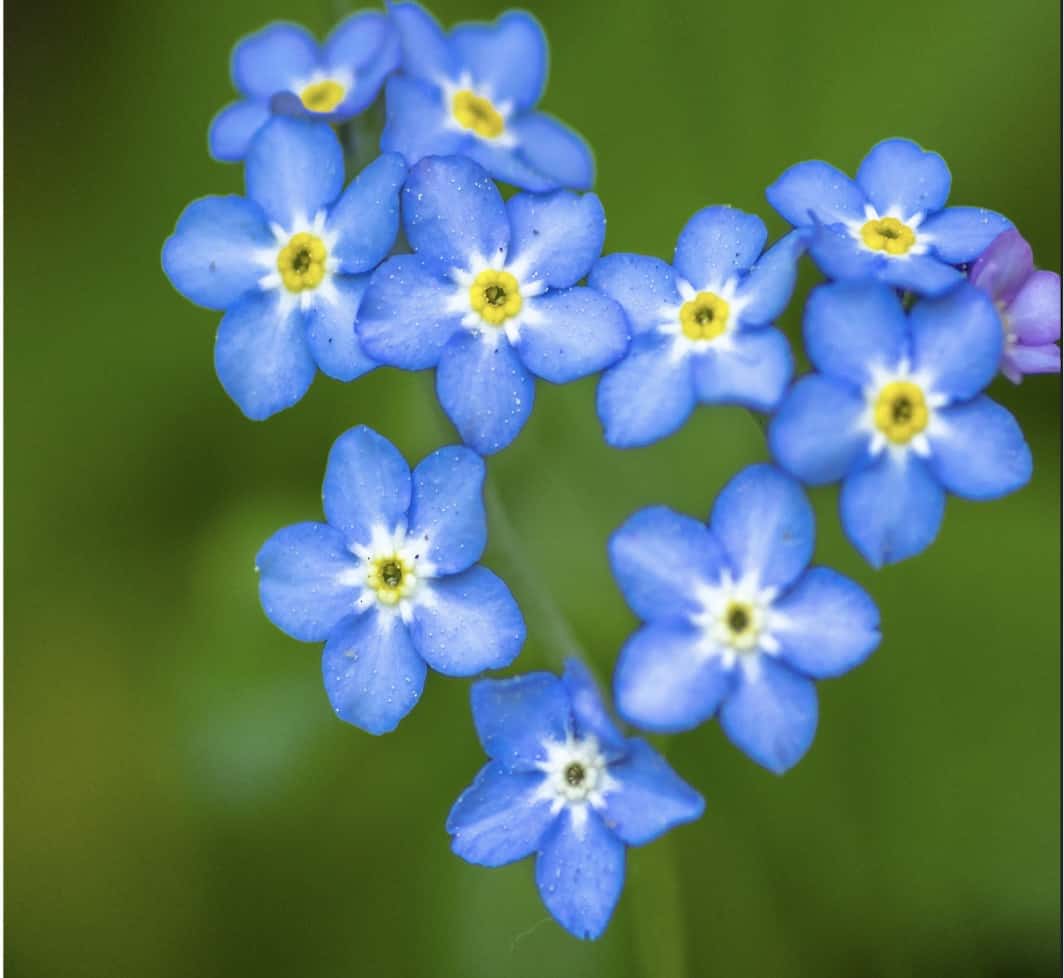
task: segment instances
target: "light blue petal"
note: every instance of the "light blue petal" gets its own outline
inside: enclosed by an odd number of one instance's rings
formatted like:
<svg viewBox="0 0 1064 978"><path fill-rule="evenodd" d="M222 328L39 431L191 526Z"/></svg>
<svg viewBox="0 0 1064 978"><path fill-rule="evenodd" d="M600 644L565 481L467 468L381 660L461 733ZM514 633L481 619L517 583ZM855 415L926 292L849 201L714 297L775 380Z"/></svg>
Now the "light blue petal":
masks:
<svg viewBox="0 0 1064 978"><path fill-rule="evenodd" d="M885 452L874 465L849 475L843 482L839 503L841 520L847 536L864 558L874 567L878 568L919 554L934 541L942 521L946 493L924 463L910 452L898 459Z"/></svg>
<svg viewBox="0 0 1064 978"><path fill-rule="evenodd" d="M266 100L278 92L290 90L297 81L312 74L319 62L319 49L315 38L302 26L286 23L274 23L239 41L232 52L231 73L234 85L242 94Z"/></svg>
<svg viewBox="0 0 1064 978"><path fill-rule="evenodd" d="M386 82L386 121L380 142L380 151L399 153L410 166L430 155L444 156L465 151L473 141L473 136L447 128L448 110L443 103L443 92L423 80L394 75Z"/></svg>
<svg viewBox="0 0 1064 978"><path fill-rule="evenodd" d="M539 771L538 765L548 757L545 743L564 743L572 727L569 695L561 680L549 673L539 672L502 680L482 680L473 684L471 691L472 713L478 736L487 755L511 771Z"/></svg>
<svg viewBox="0 0 1064 978"><path fill-rule="evenodd" d="M653 840L675 826L698 819L702 815L705 805L701 796L675 773L664 759L643 740L633 739L628 742L629 754L626 760L610 765L609 774L619 785L606 795L603 822L627 845L642 845Z"/></svg>
<svg viewBox="0 0 1064 978"><path fill-rule="evenodd" d="M750 325L766 325L776 319L785 309L793 293L797 274L797 262L808 246L809 232L802 229L791 232L779 241L758 259L748 275L740 282L736 297L741 306L739 318L742 323Z"/></svg>
<svg viewBox="0 0 1064 978"><path fill-rule="evenodd" d="M269 219L288 230L298 223L310 221L338 197L343 187L344 175L344 158L339 139L328 124L292 118L275 117L263 127L253 140L246 160L245 179L248 196L262 207Z"/></svg>
<svg viewBox="0 0 1064 978"><path fill-rule="evenodd" d="M533 107L541 98L547 75L547 42L540 24L528 12L507 11L492 24L463 24L451 31L450 44L456 60L464 71L469 71L478 90L482 90L496 104L512 103L515 109L522 112Z"/></svg>
<svg viewBox="0 0 1064 978"><path fill-rule="evenodd" d="M478 164L498 182L510 185L520 190L538 194L554 191L566 184L562 181L542 173L530 165L523 157L520 148L477 138L471 138L468 144L463 146L461 153Z"/></svg>
<svg viewBox="0 0 1064 978"><path fill-rule="evenodd" d="M932 452L928 465L948 491L965 498L983 500L998 498L1026 485L1032 474L1032 456L1019 425L1011 413L984 395L968 402L939 410L936 414L934 426L928 431Z"/></svg>
<svg viewBox="0 0 1064 978"><path fill-rule="evenodd" d="M394 245L399 225L399 192L406 178L407 169L401 155L385 153L368 165L348 187L332 209L327 219L327 229L339 235L331 254L339 261L342 272L353 274L371 271L388 255Z"/></svg>
<svg viewBox="0 0 1064 978"><path fill-rule="evenodd" d="M633 334L638 335L655 329L668 319L662 309L680 306L681 300L676 284L676 276L672 266L657 258L632 254L618 253L606 256L595 263L591 270L588 281L589 286L605 294L619 303L628 317Z"/></svg>
<svg viewBox="0 0 1064 978"><path fill-rule="evenodd" d="M607 368L624 356L629 344L628 322L620 305L598 292L582 286L568 289L555 290L527 300L528 318L522 325L515 345L518 354L527 368L535 374L552 383L567 383Z"/></svg>
<svg viewBox="0 0 1064 978"><path fill-rule="evenodd" d="M831 224L861 219L864 215L865 195L849 177L834 167L822 161L808 161L789 167L766 191L766 197L770 205L786 220L795 227L806 226L816 223Z"/></svg>
<svg viewBox="0 0 1064 978"><path fill-rule="evenodd" d="M627 357L603 375L597 391L597 409L607 443L614 447L627 448L648 445L676 431L687 419L696 403L690 362L686 357L671 357L672 338L654 334L646 334L633 340Z"/></svg>
<svg viewBox="0 0 1064 978"><path fill-rule="evenodd" d="M890 262L883 253L870 251L857 241L849 229L839 226L816 225L809 242L809 253L820 270L829 279L848 282L880 281L887 272L888 266L896 269L902 267L903 261Z"/></svg>
<svg viewBox="0 0 1064 978"><path fill-rule="evenodd" d="M802 758L814 740L818 717L818 706L815 684L810 680L762 654L759 663L759 674L756 679L741 678L732 694L721 707L720 720L722 728L731 742L753 760L777 774L783 774Z"/></svg>
<svg viewBox="0 0 1064 978"><path fill-rule="evenodd" d="M401 51L398 33L393 30L383 38L382 42L370 61L356 71L355 83L346 95L343 101L329 116L331 121L342 121L360 114L370 107L377 99L386 81L398 68L401 58Z"/></svg>
<svg viewBox="0 0 1064 978"><path fill-rule="evenodd" d="M409 516L408 538L417 541L420 555L431 563L438 575L454 574L466 570L481 558L487 539L487 524L483 498L485 467L483 460L472 451L462 446L448 446L437 450L424 459L413 471L413 496Z"/></svg>
<svg viewBox="0 0 1064 978"><path fill-rule="evenodd" d="M574 657L566 661L562 680L570 699L575 736L579 738L594 736L602 750L610 757L620 756L626 753L628 745L605 706L600 691L586 666Z"/></svg>
<svg viewBox="0 0 1064 978"><path fill-rule="evenodd" d="M927 296L939 294L964 281L963 273L935 257L933 253L892 260L884 260L876 275L878 280L903 290L911 291L919 295Z"/></svg>
<svg viewBox="0 0 1064 978"><path fill-rule="evenodd" d="M402 51L402 69L407 75L435 82L440 77L450 78L457 73L457 67L443 32L434 18L420 4L409 2L389 2L388 15L399 32Z"/></svg>
<svg viewBox="0 0 1064 978"><path fill-rule="evenodd" d="M863 662L880 643L879 612L872 598L856 583L827 567L813 567L799 579L796 585L773 605L772 635L781 643L780 659L796 670L815 679L832 678L843 674Z"/></svg>
<svg viewBox="0 0 1064 978"><path fill-rule="evenodd" d="M382 53L394 47L393 69L399 61L398 38L396 28L387 15L378 11L360 11L346 17L333 29L323 46L323 61L332 70L350 70L356 77L356 85L361 83L364 71L376 61Z"/></svg>
<svg viewBox="0 0 1064 978"><path fill-rule="evenodd" d="M512 234L507 266L519 268L522 272L518 277L524 281L542 281L551 288L569 288L586 276L601 252L605 234L606 219L601 202L595 194L576 195L562 190L548 195L519 194L510 199L507 205Z"/></svg>
<svg viewBox="0 0 1064 978"><path fill-rule="evenodd" d="M307 341L310 351L320 370L330 377L345 382L351 381L371 371L378 364L364 352L356 334L355 324L362 299L370 280L370 275L351 276L339 275L332 279L332 290L318 297L305 315Z"/></svg>
<svg viewBox="0 0 1064 978"><path fill-rule="evenodd" d="M451 810L446 823L447 832L452 836L452 850L467 862L490 867L497 867L525 858L538 850L545 834L555 820L549 800L534 797L536 790L543 783L542 773L510 772L500 765L491 763L481 769L472 785L463 792Z"/></svg>
<svg viewBox="0 0 1064 978"><path fill-rule="evenodd" d="M813 511L800 484L773 465L759 464L745 469L729 481L715 500L709 528L721 544L738 575L755 574L761 587L782 589L794 582L808 564L812 556L815 538L815 523Z"/></svg>
<svg viewBox="0 0 1064 978"><path fill-rule="evenodd" d="M1013 226L1011 221L996 212L976 207L950 207L931 217L921 225L918 231L920 239L928 239L936 255L944 261L954 265L975 261L997 236Z"/></svg>
<svg viewBox="0 0 1064 978"><path fill-rule="evenodd" d="M365 545L370 542L373 529L379 526L390 532L404 522L411 500L411 475L406 461L390 441L364 425L359 425L342 434L334 443L329 452L323 486L323 508L328 523L342 532L350 543Z"/></svg>
<svg viewBox="0 0 1064 978"><path fill-rule="evenodd" d="M556 819L553 829L547 835L536 863L536 883L545 906L558 923L574 936L583 939L595 939L604 932L623 888L625 869L625 846L604 824L594 810L588 810L586 819L578 827L569 808Z"/></svg>
<svg viewBox="0 0 1064 978"><path fill-rule="evenodd" d="M677 272L697 290L708 288L720 288L724 283L749 269L760 255L767 238L767 230L762 220L758 217L727 206L712 206L697 212L688 222L682 231L677 242L673 264Z"/></svg>
<svg viewBox="0 0 1064 978"><path fill-rule="evenodd" d="M215 309L226 309L247 293L257 292L259 280L269 271L256 256L264 250L274 248L275 244L261 209L254 203L238 196L204 197L188 205L179 218L174 233L165 242L162 254L162 267L172 285L187 298L200 305Z"/></svg>
<svg viewBox="0 0 1064 978"><path fill-rule="evenodd" d="M358 616L345 619L331 635L323 651L322 667L324 686L333 710L340 719L372 734L378 735L391 732L416 704L422 692L426 675L426 666L414 649L410 636L399 615L373 607Z"/></svg>
<svg viewBox="0 0 1064 978"><path fill-rule="evenodd" d="M526 628L519 607L504 582L484 567L476 566L459 574L424 582L421 586L428 594L416 602L413 610L412 635L415 647L431 668L445 675L463 677L475 675L488 669L500 669L507 666L517 657L526 638Z"/></svg>
<svg viewBox="0 0 1064 978"><path fill-rule="evenodd" d="M463 330L454 336L444 349L437 368L436 386L440 403L465 443L482 455L490 455L502 450L514 440L529 417L534 403L535 382L504 336L475 333Z"/></svg>
<svg viewBox="0 0 1064 978"><path fill-rule="evenodd" d="M303 319L298 311L282 312L276 293L250 293L227 311L220 324L214 350L215 369L222 386L250 420L263 420L297 403L307 391L316 373L316 366L308 347Z"/></svg>
<svg viewBox="0 0 1064 978"><path fill-rule="evenodd" d="M655 506L638 511L613 533L607 545L612 572L628 604L639 617L646 620L670 619L685 620L702 608L695 594L700 585L715 583L729 567L721 546L705 524L663 506Z"/></svg>
<svg viewBox="0 0 1064 978"><path fill-rule="evenodd" d="M223 162L235 162L243 160L247 154L252 139L258 131L270 118L270 109L267 101L249 99L232 103L221 110L211 122L208 134L208 149L212 157Z"/></svg>
<svg viewBox="0 0 1064 978"><path fill-rule="evenodd" d="M361 588L350 581L359 563L348 549L342 534L324 523L306 522L279 530L263 545L255 559L256 570L259 575L259 595L264 612L272 623L291 637L308 642L325 641L341 619L353 613Z"/></svg>
<svg viewBox="0 0 1064 978"><path fill-rule="evenodd" d="M692 373L697 397L701 402L737 404L759 411L770 412L775 409L790 382L793 371L793 360L787 338L779 330L771 327L736 331L731 338L729 345L723 348L712 347L692 357Z"/></svg>
<svg viewBox="0 0 1064 978"><path fill-rule="evenodd" d="M950 171L941 156L936 153L922 150L917 144L909 140L895 138L879 142L863 160L857 172L857 182L880 215L890 211L899 211L903 220L918 214L930 214L944 207L949 196L951 181Z"/></svg>
<svg viewBox="0 0 1064 978"><path fill-rule="evenodd" d="M551 189L562 187L574 190L588 190L593 186L595 178L595 161L589 146L578 133L546 113L532 112L513 119L510 126L518 139L518 152L522 160L554 183Z"/></svg>

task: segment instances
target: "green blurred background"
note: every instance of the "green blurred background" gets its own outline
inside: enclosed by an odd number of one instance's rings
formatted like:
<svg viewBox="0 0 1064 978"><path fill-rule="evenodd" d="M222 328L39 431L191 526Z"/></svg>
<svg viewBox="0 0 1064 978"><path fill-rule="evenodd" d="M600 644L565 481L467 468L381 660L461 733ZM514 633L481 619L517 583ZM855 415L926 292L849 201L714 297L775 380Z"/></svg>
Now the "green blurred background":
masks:
<svg viewBox="0 0 1064 978"><path fill-rule="evenodd" d="M993 390L1020 418L1037 458L1033 484L1007 501L981 505L952 500L940 539L927 555L874 575L840 537L832 491L818 491L819 558L862 580L882 605L885 642L856 673L822 686L822 720L814 750L783 780L756 768L710 725L667 744L670 760L708 799L705 818L630 856L629 882L608 933L598 944L577 943L544 915L528 863L488 872L452 857L442 825L450 804L482 763L467 708L468 683L431 676L422 703L393 735L376 740L334 719L321 689L318 649L285 638L259 612L252 556L276 527L318 517L324 457L334 437L358 421L376 427L416 461L444 438L427 377L382 370L349 386L319 378L302 404L265 424L246 422L215 381L210 354L218 315L192 307L171 289L159 269L159 248L186 202L204 193L238 191L242 172L207 159L206 124L230 95L226 58L236 38L278 16L326 31L340 11L323 2L11 3L6 16L6 963L12 976L649 976L1046 976L1060 973L1060 384L1056 377ZM607 248L666 255L693 210L720 201L760 213L779 234L762 189L793 161L821 156L850 171L878 138L905 134L942 153L954 169L954 202L987 205L1013 217L1044 266L1060 268L1060 10L1047 0L803 4L540 0L533 6L552 40L552 76L544 105L581 130L595 147L610 222ZM628 454L606 450L593 412L594 381L542 391L531 424L491 466L537 577L551 590L602 676L634 623L607 572L605 538L635 508L659 501L701 515L731 473L766 454L758 427L737 409L702 410L668 442ZM526 670L553 662L544 624L530 605L530 640L517 665ZM500 12L490 0L439 0L434 10L446 23ZM525 604L532 599L496 534L485 561L508 577Z"/></svg>

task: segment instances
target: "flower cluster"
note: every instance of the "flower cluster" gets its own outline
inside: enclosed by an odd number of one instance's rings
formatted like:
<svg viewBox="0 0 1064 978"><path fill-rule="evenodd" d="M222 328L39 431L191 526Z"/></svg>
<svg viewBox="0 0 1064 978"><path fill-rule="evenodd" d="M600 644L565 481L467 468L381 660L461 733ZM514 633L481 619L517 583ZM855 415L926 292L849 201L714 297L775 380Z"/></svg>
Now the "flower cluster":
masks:
<svg viewBox="0 0 1064 978"><path fill-rule="evenodd" d="M640 625L619 652L611 687L623 720L654 733L677 733L716 718L728 740L758 764L781 775L811 748L818 720L817 680L841 676L880 645L879 610L864 589L832 569L814 565L815 519L803 487L838 483L842 529L873 568L914 557L935 541L948 494L984 501L1016 491L1031 478L1032 457L1016 419L984 393L995 377L1060 371L1060 277L1034 268L1031 249L1004 217L990 210L947 205L952 178L942 158L902 138L881 142L866 155L853 180L825 162L799 162L767 189L768 202L794 228L772 245L762 218L723 205L699 209L682 229L671 263L641 254L603 254L606 225L590 151L579 136L536 108L546 86L547 44L537 21L519 11L445 32L421 6L403 1L346 18L321 46L301 27L276 23L237 44L231 73L240 97L211 123L209 145L216 159L243 162L246 196L207 196L188 205L163 249L163 269L189 300L223 313L214 350L220 383L247 417L260 421L299 402L318 372L347 383L379 366L435 373L436 395L463 444L438 449L412 469L390 441L361 425L338 437L326 461L322 522L301 522L274 533L256 557L262 607L270 621L296 640L323 644L323 686L337 717L374 735L393 731L421 697L428 669L461 678L511 666L526 640L525 618L506 584L478 563L487 543L484 459L514 442L533 410L537 380L556 385L599 374L597 407L607 444L623 450L651 444L675 432L699 405L733 404L764 414L772 463L747 467L720 491L707 524L659 505L633 514L607 543L612 571ZM643 740L625 735L613 720L585 666L570 659L559 678L544 671L472 685L472 717L489 761L455 804L446 823L455 853L474 864L496 866L535 855L535 882L550 913L573 935L592 938L602 934L622 891L627 850L702 815L703 799ZM775 324L791 300L799 264L807 253L827 278L806 301L802 336L811 371L796 379L791 344ZM377 157L347 184L349 122L384 101Z"/></svg>

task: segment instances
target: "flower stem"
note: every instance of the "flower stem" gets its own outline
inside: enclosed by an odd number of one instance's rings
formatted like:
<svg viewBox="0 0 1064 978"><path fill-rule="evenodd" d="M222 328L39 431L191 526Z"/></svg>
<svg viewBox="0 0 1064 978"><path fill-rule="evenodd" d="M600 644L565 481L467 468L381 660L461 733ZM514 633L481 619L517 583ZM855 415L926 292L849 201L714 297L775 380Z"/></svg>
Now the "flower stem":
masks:
<svg viewBox="0 0 1064 978"><path fill-rule="evenodd" d="M665 835L639 851L637 872L633 873L630 903L630 925L634 934L634 948L639 972L649 978L686 978L688 971L686 936L684 929L684 903L677 871L675 847L671 836Z"/></svg>

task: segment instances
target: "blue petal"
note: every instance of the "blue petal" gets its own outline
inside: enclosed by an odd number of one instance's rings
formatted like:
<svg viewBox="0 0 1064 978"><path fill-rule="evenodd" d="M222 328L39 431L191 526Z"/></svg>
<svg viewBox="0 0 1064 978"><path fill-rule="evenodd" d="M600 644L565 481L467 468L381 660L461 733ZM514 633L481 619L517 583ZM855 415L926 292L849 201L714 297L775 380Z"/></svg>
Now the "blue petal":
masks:
<svg viewBox="0 0 1064 978"><path fill-rule="evenodd" d="M490 762L478 774L473 784L462 793L451 810L446 823L447 832L452 836L452 851L467 861L478 865L497 867L525 858L538 850L545 834L555 819L549 800L535 797L537 788L544 782L542 773L510 772L500 765Z"/></svg>
<svg viewBox="0 0 1064 978"><path fill-rule="evenodd" d="M339 235L331 254L339 261L342 272L353 274L371 271L389 254L395 241L399 225L399 193L408 172L402 158L396 154L385 154L370 163L348 187L328 215L327 229Z"/></svg>
<svg viewBox="0 0 1064 978"><path fill-rule="evenodd" d="M447 110L443 103L443 94L439 89L422 80L393 75L386 83L386 121L380 142L381 152L397 152L411 165L430 155L447 155L464 151L473 141L473 136L448 128Z"/></svg>
<svg viewBox="0 0 1064 978"><path fill-rule="evenodd" d="M937 295L963 281L964 275L930 253L885 261L875 276L881 281L900 289L911 291L919 295Z"/></svg>
<svg viewBox="0 0 1064 978"><path fill-rule="evenodd" d="M713 347L692 357L692 372L697 398L704 403L719 403L738 404L754 410L769 412L775 408L785 392L793 371L793 360L787 338L779 330L771 327L736 331L727 347L719 348Z"/></svg>
<svg viewBox="0 0 1064 978"><path fill-rule="evenodd" d="M329 453L323 487L323 509L329 524L343 532L349 542L365 545L370 542L373 529L379 526L390 533L404 521L411 501L411 476L406 461L392 443L368 427L361 425L349 430L336 439Z"/></svg>
<svg viewBox="0 0 1064 978"><path fill-rule="evenodd" d="M259 281L268 271L255 255L276 246L261 209L254 203L238 196L204 197L188 205L179 218L174 233L167 239L162 252L163 270L175 288L194 303L214 309L227 309L248 292L257 291Z"/></svg>
<svg viewBox="0 0 1064 978"><path fill-rule="evenodd" d="M595 178L595 161L589 146L578 133L546 113L533 112L514 118L509 126L518 139L518 153L523 161L550 180L553 185L550 189L561 187L577 190L588 190L593 186Z"/></svg>
<svg viewBox="0 0 1064 978"><path fill-rule="evenodd" d="M526 638L526 628L519 607L504 582L484 567L476 566L462 573L422 583L427 595L416 602L413 611L412 635L417 651L433 669L445 675L467 677L487 670L505 668L516 658Z"/></svg>
<svg viewBox="0 0 1064 978"><path fill-rule="evenodd" d="M755 262L760 254L767 238L767 231L762 220L758 217L727 206L712 206L697 212L688 222L680 234L675 250L674 265L677 272L696 289L719 288L730 279L749 269Z"/></svg>
<svg viewBox="0 0 1064 978"><path fill-rule="evenodd" d="M634 254L617 253L606 256L595 263L591 270L588 281L589 286L605 294L619 303L628 317L633 333L637 335L654 330L668 319L662 309L681 305L681 300L676 284L676 276L672 267L660 259Z"/></svg>
<svg viewBox="0 0 1064 978"><path fill-rule="evenodd" d="M542 900L550 913L571 935L584 939L595 939L603 933L623 888L625 868L625 846L603 823L596 812L587 810L585 819L578 828L571 809L567 809L557 820L545 839L536 864L536 881Z"/></svg>
<svg viewBox="0 0 1064 978"><path fill-rule="evenodd" d="M888 266L897 269L908 263L909 259L890 262L884 254L867 249L857 240L847 227L816 225L809 241L809 253L821 271L830 279L841 281L881 280L888 271Z"/></svg>
<svg viewBox="0 0 1064 978"><path fill-rule="evenodd" d="M594 736L602 749L611 755L623 755L627 749L626 741L607 710L598 687L586 666L574 657L566 661L562 680L570 699L574 725L573 734L579 738Z"/></svg>
<svg viewBox="0 0 1064 978"><path fill-rule="evenodd" d="M826 284L813 290L806 305L803 326L806 351L810 360L819 371L862 388L871 382L876 368L893 369L909 356L908 325L902 305L895 292L886 286L870 282Z"/></svg>
<svg viewBox="0 0 1064 978"><path fill-rule="evenodd" d="M621 716L631 724L657 733L672 733L690 730L710 718L733 688L735 672L724 668L720 657L706 654L704 632L689 625L676 622L657 622L645 626L632 635L620 651L613 678L615 703Z"/></svg>
<svg viewBox="0 0 1064 978"><path fill-rule="evenodd" d="M398 33L391 29L385 36L370 61L356 71L355 83L347 93L343 101L329 116L331 121L340 121L351 118L367 110L377 99L386 81L397 70L401 57L401 51ZM338 60L347 54L346 50L332 55L327 51L326 58ZM357 14L353 17L371 16L374 12Z"/></svg>
<svg viewBox="0 0 1064 978"><path fill-rule="evenodd" d="M484 461L469 449L459 446L448 446L437 450L424 459L415 469L413 475L413 497L409 515L408 538L419 541L419 554L431 563L437 574L446 575L464 571L479 560L486 544L487 526L483 497L485 470Z"/></svg>
<svg viewBox="0 0 1064 978"><path fill-rule="evenodd" d="M233 51L231 61L231 74L235 87L244 95L267 99L278 92L290 90L296 82L312 74L319 63L319 53L317 41L306 29L298 25L286 23L274 23L238 42Z"/></svg>
<svg viewBox="0 0 1064 978"><path fill-rule="evenodd" d="M823 161L808 161L789 167L766 191L766 197L771 206L793 226L806 226L815 223L830 224L863 219L866 199L860 188L844 173Z"/></svg>
<svg viewBox="0 0 1064 978"><path fill-rule="evenodd" d="M426 675L426 666L414 649L409 633L397 614L370 608L361 615L345 619L331 635L323 651L322 670L325 689L334 712L341 719L375 735L391 732L416 704L422 692Z"/></svg>
<svg viewBox="0 0 1064 978"><path fill-rule="evenodd" d="M221 162L236 162L244 159L248 151L252 139L258 131L270 118L270 108L268 102L261 100L241 100L224 107L212 120L208 134L208 146L210 155Z"/></svg>
<svg viewBox="0 0 1064 978"><path fill-rule="evenodd" d="M603 374L597 393L597 409L607 443L614 447L627 448L648 445L676 431L687 419L696 403L690 361L685 357L672 357L671 350L674 339L656 334L645 334L634 339L626 358Z"/></svg>
<svg viewBox="0 0 1064 978"><path fill-rule="evenodd" d="M399 61L398 39L396 30L386 14L376 11L361 11L345 17L332 31L324 43L324 63L333 70L349 70L356 76L356 84L361 84L365 69L394 47L392 69Z"/></svg>
<svg viewBox="0 0 1064 978"><path fill-rule="evenodd" d="M360 341L368 354L381 363L407 370L422 370L436 365L444 348L461 324L461 315L448 312L447 308L456 288L453 283L441 280L415 255L399 255L388 260L375 271L359 311L357 330Z"/></svg>
<svg viewBox="0 0 1064 978"><path fill-rule="evenodd" d="M777 774L782 774L797 763L810 747L814 738L818 719L818 707L815 686L811 680L762 655L759 661L759 675L754 679L743 677L732 694L721 707L720 720L722 728L732 743L756 762Z"/></svg>
<svg viewBox="0 0 1064 978"><path fill-rule="evenodd" d="M322 523L306 522L279 530L263 545L255 559L256 570L260 576L259 587L260 600L267 618L285 633L301 641L324 641L341 619L353 613L361 588L351 582L359 565L338 531Z"/></svg>
<svg viewBox="0 0 1064 978"><path fill-rule="evenodd" d="M511 103L519 111L529 110L540 100L546 82L547 70L547 42L540 24L529 14L522 11L508 11L491 24L464 24L454 29L449 39L456 60L464 71L469 71L478 90L482 89L495 104Z"/></svg>
<svg viewBox="0 0 1064 978"><path fill-rule="evenodd" d="M263 420L297 403L307 391L315 375L316 367L308 347L302 316L296 311L282 312L276 293L251 293L227 311L220 324L214 350L215 369L223 387L247 417L253 420Z"/></svg>
<svg viewBox="0 0 1064 978"><path fill-rule="evenodd" d="M813 374L804 377L787 393L770 423L768 431L769 446L774 459L787 471L808 484L821 485L837 481L847 474L868 447L870 437L862 425L862 417L868 409L865 401L858 391L850 385L821 375Z"/></svg>
<svg viewBox="0 0 1064 978"><path fill-rule="evenodd" d="M961 399L970 398L987 386L996 374L1003 349L1003 336L1000 321L992 300L980 290L965 282L941 297L916 303L910 314L913 365L915 372L930 378L930 386L938 393Z"/></svg>
<svg viewBox="0 0 1064 978"><path fill-rule="evenodd" d="M996 212L976 207L950 207L931 217L920 226L918 231L920 238L929 240L935 255L953 265L975 261L997 236L1013 226L1011 221Z"/></svg>
<svg viewBox="0 0 1064 978"><path fill-rule="evenodd" d="M457 73L457 67L443 32L431 14L418 4L410 2L389 2L388 15L399 32L402 51L402 68L405 74L435 82L440 77L449 78Z"/></svg>
<svg viewBox="0 0 1064 978"><path fill-rule="evenodd" d="M783 312L791 298L797 275L797 262L808 246L809 234L806 230L796 230L785 236L759 258L748 275L740 282L736 295L737 303L741 304L739 318L742 323L752 325L763 325L771 323Z"/></svg>
<svg viewBox="0 0 1064 978"><path fill-rule="evenodd" d="M936 411L935 423L928 432L932 453L928 463L931 470L948 491L969 499L987 500L1001 497L1026 485L1032 473L1032 456L1016 419L1004 408L983 395L965 403Z"/></svg>
<svg viewBox="0 0 1064 978"><path fill-rule="evenodd" d="M552 383L566 383L607 368L624 356L629 344L628 323L621 307L611 299L589 288L576 287L551 291L526 301L528 314L520 329L515 346L518 354L526 367L535 374Z"/></svg>
<svg viewBox="0 0 1064 978"><path fill-rule="evenodd" d="M564 743L571 730L571 713L569 696L561 680L551 674L542 672L528 674L504 680L484 680L474 683L471 690L472 713L478 736L487 755L511 771L539 771L538 765L548 757L545 743Z"/></svg>
<svg viewBox="0 0 1064 978"><path fill-rule="evenodd" d="M685 619L701 610L701 603L694 595L700 585L715 583L728 568L727 559L719 543L704 523L663 506L655 506L638 511L613 533L607 545L612 572L629 606L642 620Z"/></svg>
<svg viewBox="0 0 1064 978"><path fill-rule="evenodd" d="M863 160L857 172L857 182L880 215L896 210L904 220L915 215L932 213L944 207L949 196L951 181L950 171L942 158L936 153L922 150L917 144L909 140L895 138L879 142Z"/></svg>
<svg viewBox="0 0 1064 978"><path fill-rule="evenodd" d="M805 493L795 480L771 464L758 464L745 469L729 481L715 501L710 522L711 531L721 543L738 575L755 574L760 587L785 588L801 574L812 557L815 534L814 514Z"/></svg>
<svg viewBox="0 0 1064 978"><path fill-rule="evenodd" d="M437 368L436 387L441 405L466 444L482 455L494 454L508 446L521 430L532 410L535 393L534 380L504 336L480 334L463 330L454 336L444 349Z"/></svg>
<svg viewBox="0 0 1064 978"><path fill-rule="evenodd" d="M299 223L308 222L337 198L343 188L344 174L343 152L337 136L327 124L291 118L275 117L261 129L253 141L246 161L245 178L248 196L262 207L269 219L288 229Z"/></svg>
<svg viewBox="0 0 1064 978"><path fill-rule="evenodd" d="M518 278L524 281L542 281L551 288L569 288L584 278L601 252L605 234L605 214L599 198L593 194L578 195L562 191L547 195L518 194L509 200L507 207L512 233L507 267L520 269Z"/></svg>
<svg viewBox="0 0 1064 978"><path fill-rule="evenodd" d="M931 544L937 535L944 514L945 492L924 463L910 452L897 458L886 452L876 463L847 477L843 483L839 501L841 521L847 536L864 558L876 568L914 556Z"/></svg>
<svg viewBox="0 0 1064 978"><path fill-rule="evenodd" d="M353 276L341 275L332 279L332 289L317 298L306 314L307 340L311 354L322 372L337 380L349 382L367 373L378 364L364 352L356 334L355 325L362 299L370 280L370 275Z"/></svg>
<svg viewBox="0 0 1064 978"><path fill-rule="evenodd" d="M565 185L565 182L542 173L529 164L524 158L519 147L500 144L492 141L471 137L469 143L462 148L461 153L478 164L498 182L508 184L520 190L539 194L554 191Z"/></svg>
<svg viewBox="0 0 1064 978"><path fill-rule="evenodd" d="M705 806L702 797L673 771L666 761L643 740L633 739L628 742L630 755L622 761L609 766L609 774L619 785L605 797L604 823L627 845L641 845L651 841L677 825L696 820L702 815Z"/></svg>
<svg viewBox="0 0 1064 978"><path fill-rule="evenodd" d="M864 661L880 643L878 608L868 594L851 580L826 567L812 567L797 583L795 587L774 603L772 633L781 643L780 658L791 667L815 679L832 678L843 674Z"/></svg>

